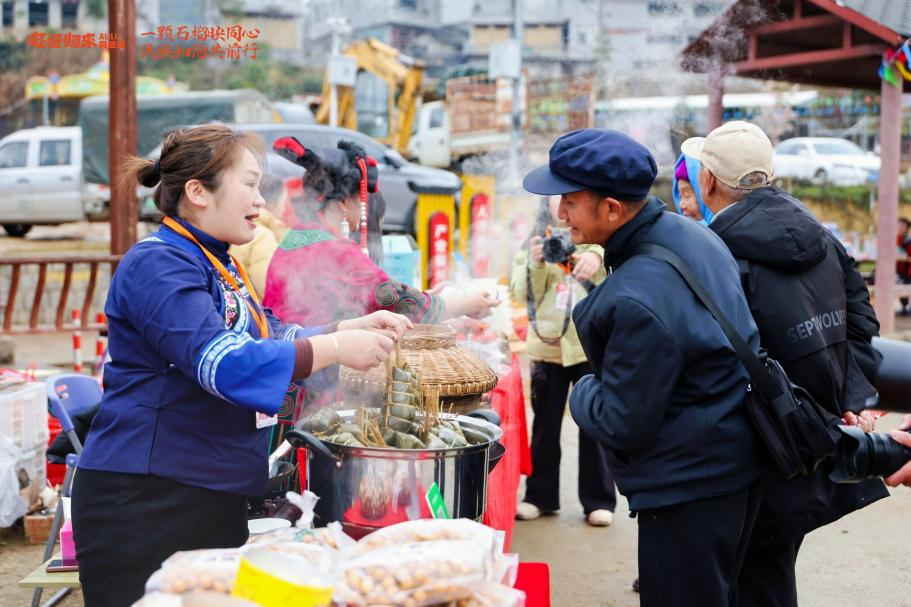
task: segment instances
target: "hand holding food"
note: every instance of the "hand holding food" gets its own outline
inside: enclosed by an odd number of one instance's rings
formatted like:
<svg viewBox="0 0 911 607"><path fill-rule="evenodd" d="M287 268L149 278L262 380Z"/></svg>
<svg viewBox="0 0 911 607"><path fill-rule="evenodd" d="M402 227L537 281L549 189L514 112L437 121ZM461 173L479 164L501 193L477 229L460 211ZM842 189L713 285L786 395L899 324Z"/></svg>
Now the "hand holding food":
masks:
<svg viewBox="0 0 911 607"><path fill-rule="evenodd" d="M381 310L371 314L361 317L340 322L337 328L341 331L358 329L372 331L386 336L392 339L397 340L408 330L413 328L413 324L406 316L385 310Z"/></svg>
<svg viewBox="0 0 911 607"><path fill-rule="evenodd" d="M384 335L369 331L359 329L339 331L331 335L338 342L338 360L340 364L359 370L365 371L386 361L393 348L394 343L392 339Z"/></svg>

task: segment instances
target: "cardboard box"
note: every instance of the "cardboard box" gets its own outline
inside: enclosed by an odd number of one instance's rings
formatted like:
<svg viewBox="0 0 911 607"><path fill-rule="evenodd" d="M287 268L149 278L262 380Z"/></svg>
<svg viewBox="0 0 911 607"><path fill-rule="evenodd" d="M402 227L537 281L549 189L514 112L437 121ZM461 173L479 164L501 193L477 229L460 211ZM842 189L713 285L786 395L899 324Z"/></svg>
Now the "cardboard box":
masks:
<svg viewBox="0 0 911 607"><path fill-rule="evenodd" d="M54 514L31 514L24 517L24 524L26 544L43 544L47 542L53 522Z"/></svg>
<svg viewBox="0 0 911 607"><path fill-rule="evenodd" d="M420 253L414 240L410 235L387 235L382 237L384 258L382 268L394 281L400 282L420 290L421 286L420 261Z"/></svg>

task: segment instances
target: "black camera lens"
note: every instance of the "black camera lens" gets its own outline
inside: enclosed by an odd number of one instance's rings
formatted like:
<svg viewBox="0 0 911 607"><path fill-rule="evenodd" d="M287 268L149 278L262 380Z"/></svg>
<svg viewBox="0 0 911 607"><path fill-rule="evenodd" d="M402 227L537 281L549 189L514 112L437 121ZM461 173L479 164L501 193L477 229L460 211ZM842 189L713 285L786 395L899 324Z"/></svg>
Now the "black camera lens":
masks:
<svg viewBox="0 0 911 607"><path fill-rule="evenodd" d="M836 482L857 482L865 478L889 476L911 460L911 448L906 447L895 441L886 433L866 433L856 427L840 425L838 429L841 433L835 456L835 467L829 477Z"/></svg>
<svg viewBox="0 0 911 607"><path fill-rule="evenodd" d="M558 234L545 239L542 244L543 248L543 256L545 260L550 263L567 263L575 251L575 246L567 234Z"/></svg>

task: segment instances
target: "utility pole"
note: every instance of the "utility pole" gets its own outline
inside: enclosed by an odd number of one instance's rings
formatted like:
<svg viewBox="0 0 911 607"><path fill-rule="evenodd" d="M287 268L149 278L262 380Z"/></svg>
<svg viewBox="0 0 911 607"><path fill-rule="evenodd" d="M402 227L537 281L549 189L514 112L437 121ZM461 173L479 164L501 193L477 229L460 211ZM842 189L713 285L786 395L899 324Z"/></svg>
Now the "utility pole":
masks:
<svg viewBox="0 0 911 607"><path fill-rule="evenodd" d="M521 103L522 81L522 51L524 31L523 0L513 0L513 37L518 47L518 67L516 75L513 81L513 88L511 108L511 133L509 151L509 181L511 186L515 186L519 180L519 156L522 134L522 112Z"/></svg>
<svg viewBox="0 0 911 607"><path fill-rule="evenodd" d="M337 88L339 84L339 78L337 74L341 48L342 37L347 35L351 32L347 19L343 17L330 17L327 21L331 30L331 55L329 61L330 91L330 106L329 123L331 127L338 127L338 93ZM354 86L353 81L349 86Z"/></svg>
<svg viewBox="0 0 911 607"><path fill-rule="evenodd" d="M109 98L109 128L108 132L110 193L110 217L111 235L110 250L113 255L124 254L136 242L138 214L135 185L121 184L117 178L123 162L128 155L136 153L136 106L135 85L136 67L135 0L108 0L109 31L124 43L124 48L111 48L109 53L110 75Z"/></svg>

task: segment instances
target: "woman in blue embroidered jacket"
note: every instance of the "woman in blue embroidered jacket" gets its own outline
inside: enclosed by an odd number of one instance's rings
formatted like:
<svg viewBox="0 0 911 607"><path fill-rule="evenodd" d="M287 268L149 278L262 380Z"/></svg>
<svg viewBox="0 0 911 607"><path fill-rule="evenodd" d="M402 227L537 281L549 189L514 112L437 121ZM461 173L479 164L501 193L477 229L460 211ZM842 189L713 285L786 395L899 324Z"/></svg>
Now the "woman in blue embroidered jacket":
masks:
<svg viewBox="0 0 911 607"><path fill-rule="evenodd" d="M303 379L322 368L339 363L364 370L383 362L410 321L388 311L315 329L283 324L260 304L243 268L236 266L227 251L230 244L243 244L253 238L256 218L264 202L259 192L262 146L256 136L213 125L170 133L163 144L160 162L131 158L124 177L156 188L155 204L167 216L159 232L130 248L114 275L105 309L109 321L111 362L106 365L104 396L81 457L73 495L74 533L86 606L129 605L142 595L146 578L177 550L239 546L247 540L246 499L266 492L268 424L273 423L290 382Z"/></svg>

